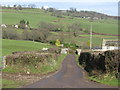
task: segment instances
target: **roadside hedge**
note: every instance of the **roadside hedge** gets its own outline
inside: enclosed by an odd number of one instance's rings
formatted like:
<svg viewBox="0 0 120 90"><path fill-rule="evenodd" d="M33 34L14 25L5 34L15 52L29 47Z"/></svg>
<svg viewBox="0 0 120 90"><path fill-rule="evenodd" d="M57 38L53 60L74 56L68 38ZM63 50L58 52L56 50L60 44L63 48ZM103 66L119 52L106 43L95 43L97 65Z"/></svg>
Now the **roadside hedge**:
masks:
<svg viewBox="0 0 120 90"><path fill-rule="evenodd" d="M104 73L111 73L115 75L117 79L119 77L120 67L120 60L119 56L120 50L115 50L113 51L106 51L101 53L97 53L93 52L94 53L90 52L82 52L79 58L79 64L83 66L86 71L89 72L90 76L92 73L92 75L96 75Z"/></svg>
<svg viewBox="0 0 120 90"><path fill-rule="evenodd" d="M37 65L43 64L47 62L50 62L50 60L57 60L57 59L59 55L59 49L51 48L51 49L44 51L40 50L42 51L33 51L19 52L14 52L10 55L6 56L6 65L12 66L13 65L19 64L23 66L28 65L36 66Z"/></svg>

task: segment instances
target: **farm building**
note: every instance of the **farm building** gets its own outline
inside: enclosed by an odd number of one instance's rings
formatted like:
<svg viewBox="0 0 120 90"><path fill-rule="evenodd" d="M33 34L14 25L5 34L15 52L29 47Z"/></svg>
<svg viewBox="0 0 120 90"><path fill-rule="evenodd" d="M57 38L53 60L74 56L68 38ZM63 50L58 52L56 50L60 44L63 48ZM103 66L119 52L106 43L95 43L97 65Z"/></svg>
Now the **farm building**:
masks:
<svg viewBox="0 0 120 90"><path fill-rule="evenodd" d="M120 49L119 47L120 45L120 41L116 39L114 40L107 39L103 39L102 48L103 51L109 50L113 50Z"/></svg>

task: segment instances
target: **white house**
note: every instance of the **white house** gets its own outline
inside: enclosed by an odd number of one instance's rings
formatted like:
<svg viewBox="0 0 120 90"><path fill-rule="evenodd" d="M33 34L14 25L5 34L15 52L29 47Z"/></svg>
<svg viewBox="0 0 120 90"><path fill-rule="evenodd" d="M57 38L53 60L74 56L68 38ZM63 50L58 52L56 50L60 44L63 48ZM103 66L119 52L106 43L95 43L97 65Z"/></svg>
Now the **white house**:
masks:
<svg viewBox="0 0 120 90"><path fill-rule="evenodd" d="M92 17L86 17L86 19L90 19Z"/></svg>
<svg viewBox="0 0 120 90"><path fill-rule="evenodd" d="M16 23L15 28L19 28L18 23L17 25Z"/></svg>
<svg viewBox="0 0 120 90"><path fill-rule="evenodd" d="M7 28L6 24L1 24L0 26L4 28Z"/></svg>
<svg viewBox="0 0 120 90"><path fill-rule="evenodd" d="M43 6L40 8L44 8L46 10L50 7L48 6Z"/></svg>

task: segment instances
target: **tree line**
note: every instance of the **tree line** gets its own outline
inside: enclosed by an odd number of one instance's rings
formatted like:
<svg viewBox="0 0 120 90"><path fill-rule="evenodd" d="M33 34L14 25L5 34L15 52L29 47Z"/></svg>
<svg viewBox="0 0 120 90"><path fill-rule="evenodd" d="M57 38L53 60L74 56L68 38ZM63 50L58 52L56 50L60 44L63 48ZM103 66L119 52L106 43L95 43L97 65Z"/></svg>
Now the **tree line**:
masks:
<svg viewBox="0 0 120 90"><path fill-rule="evenodd" d="M18 4L20 5L15 4L12 6L8 5L6 6L2 6L2 9L6 8L9 9L22 10L22 9L29 8L29 9L32 8L30 9L36 8L36 5L34 4L30 4L26 5L25 4L23 5L22 5Z"/></svg>
<svg viewBox="0 0 120 90"><path fill-rule="evenodd" d="M43 29L35 30L31 31L25 30L21 33L17 31L16 30L16 29L11 28L7 29L3 28L2 31L2 35L3 39L7 39L20 40L27 40L40 42L45 43L47 42L47 37L49 36L49 32L47 30Z"/></svg>

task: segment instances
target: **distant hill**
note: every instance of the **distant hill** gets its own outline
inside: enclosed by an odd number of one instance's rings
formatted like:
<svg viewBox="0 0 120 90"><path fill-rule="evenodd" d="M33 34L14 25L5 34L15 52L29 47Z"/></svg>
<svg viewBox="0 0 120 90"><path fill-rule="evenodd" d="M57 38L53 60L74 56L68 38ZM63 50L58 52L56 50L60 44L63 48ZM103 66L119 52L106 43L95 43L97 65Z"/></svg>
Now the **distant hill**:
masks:
<svg viewBox="0 0 120 90"><path fill-rule="evenodd" d="M81 11L78 13L82 16L91 17L92 18L96 17L100 19L104 19L109 18L117 19L117 16L109 16L109 15L97 12L89 11Z"/></svg>
<svg viewBox="0 0 120 90"><path fill-rule="evenodd" d="M93 11L78 11L64 10L58 10L65 14L66 12L66 15L71 16L83 18L92 19L106 19L110 18L114 19L118 19L118 17L116 16L112 16L105 14Z"/></svg>
<svg viewBox="0 0 120 90"><path fill-rule="evenodd" d="M73 12L65 10L59 10L59 13L58 11L54 13L54 12L47 11L36 8L34 9L32 9L25 8L21 10L9 9L2 9L2 23L8 25L6 26L11 25L11 26L19 23L21 19L22 21L23 19L30 22L30 27L33 28L38 28L38 26L40 23L41 22L51 23L54 24L63 25L64 27L63 31L68 31L67 28L68 25L73 23L74 22L80 22L81 26L81 28L88 30L89 30L91 22L89 21L92 20L88 17L93 17L93 18L98 20L94 20L93 24L92 22L93 27L93 31L97 33L114 34L118 34L118 22L116 19L112 19L115 17L114 16L110 16L103 14L95 12L89 11L79 11L79 12L77 11ZM82 18L86 16L87 17L86 19ZM104 19L99 19L102 17Z"/></svg>
<svg viewBox="0 0 120 90"><path fill-rule="evenodd" d="M80 10L82 11L77 11L76 8L70 8L70 10L59 10L55 8L49 7L45 8L47 7L42 7L40 8L46 11L53 12L54 14L58 14L56 15L58 16L62 15L60 14L74 17L77 17L84 18L96 20L97 19L108 19L109 18L114 19L118 19L118 16L112 16L105 14L93 11L88 11ZM18 5L15 9L15 7L2 7L2 9L12 9L16 10L29 9L36 9L32 7L33 8L26 7L28 8L25 8L21 6L21 9Z"/></svg>

